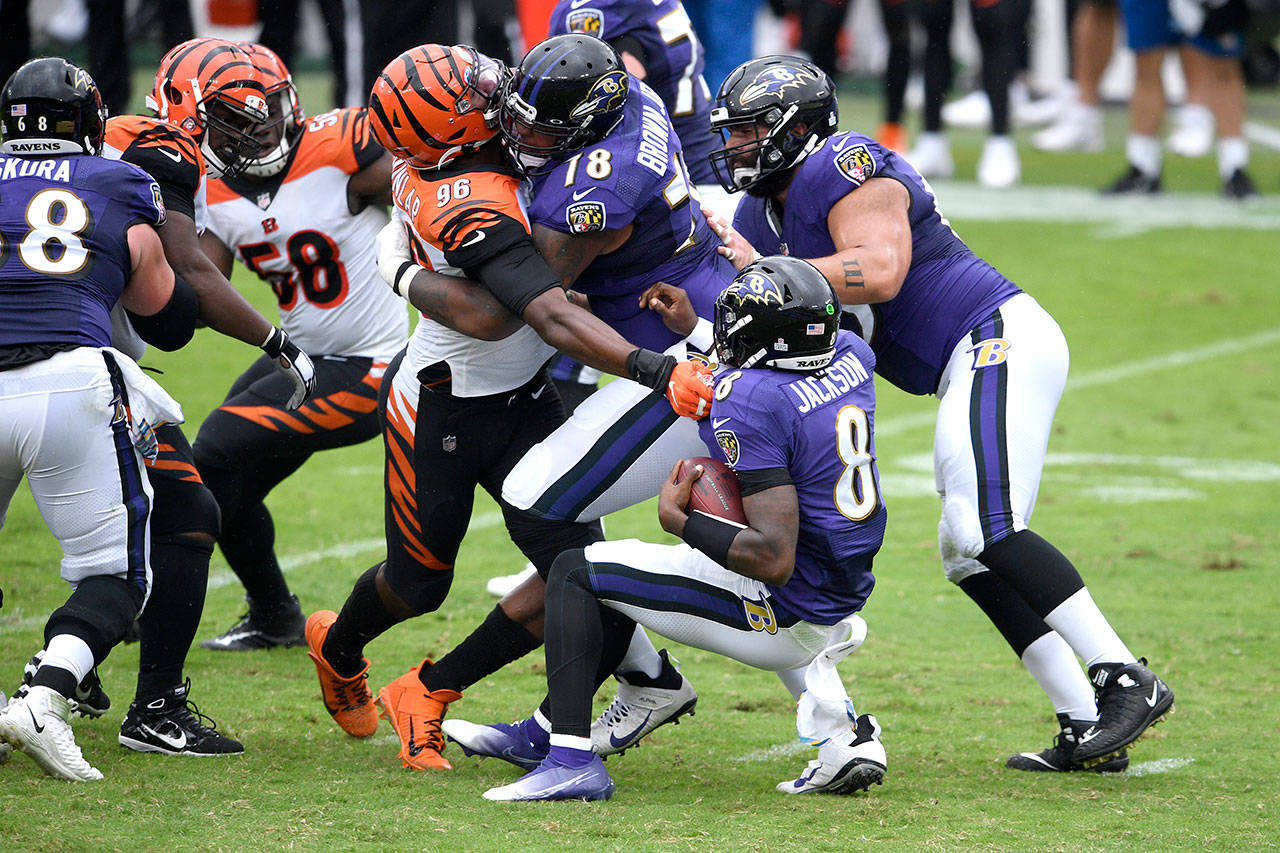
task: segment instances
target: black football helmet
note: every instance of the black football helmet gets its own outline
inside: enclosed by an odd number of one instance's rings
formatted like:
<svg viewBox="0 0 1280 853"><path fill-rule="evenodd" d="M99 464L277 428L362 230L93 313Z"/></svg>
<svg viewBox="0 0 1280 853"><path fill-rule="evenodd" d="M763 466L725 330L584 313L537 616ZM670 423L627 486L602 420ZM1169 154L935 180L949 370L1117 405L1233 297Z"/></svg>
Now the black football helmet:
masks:
<svg viewBox="0 0 1280 853"><path fill-rule="evenodd" d="M528 52L514 71L502 98L500 124L504 142L516 160L527 172L534 174L554 168L558 159L600 140L612 130L622 118L629 90L629 79L621 58L614 48L600 39L580 34L565 34L551 37L536 45Z"/></svg>
<svg viewBox="0 0 1280 853"><path fill-rule="evenodd" d="M60 57L44 57L28 61L15 71L0 90L0 128L4 141L0 146L0 152L18 156L43 156L80 153L95 155L101 152L107 114L96 83L86 71Z"/></svg>
<svg viewBox="0 0 1280 853"><path fill-rule="evenodd" d="M726 143L734 129L745 128L753 130L750 141L726 146L709 157L719 183L729 192L748 191L755 195L770 195L783 188L787 173L838 128L838 108L832 79L812 62L794 56L767 56L746 62L732 71L722 84L710 116L712 129L719 132Z"/></svg>
<svg viewBox="0 0 1280 853"><path fill-rule="evenodd" d="M809 371L823 368L833 359L840 315L840 301L825 276L807 261L789 256L770 256L747 265L717 299L714 308L714 338L720 362L741 368L764 366L782 370Z"/></svg>

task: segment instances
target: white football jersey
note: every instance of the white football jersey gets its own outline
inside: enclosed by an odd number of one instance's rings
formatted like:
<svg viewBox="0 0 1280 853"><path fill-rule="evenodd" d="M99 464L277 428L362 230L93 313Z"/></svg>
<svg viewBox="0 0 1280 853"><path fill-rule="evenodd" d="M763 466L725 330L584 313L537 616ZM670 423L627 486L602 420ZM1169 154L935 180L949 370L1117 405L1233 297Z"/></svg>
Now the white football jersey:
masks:
<svg viewBox="0 0 1280 853"><path fill-rule="evenodd" d="M495 212L528 227L518 178L484 169L439 176L413 169L400 161L393 170L392 185L396 216L409 225L415 258L420 263L444 275L464 276L462 271L448 262L445 253L476 247L485 239L485 226L492 225ZM482 396L515 389L532 379L555 352L532 327L524 326L500 341L480 341L444 326L422 315L410 340L401 372L414 375L424 367L444 360L450 365L453 395L460 397Z"/></svg>
<svg viewBox="0 0 1280 853"><path fill-rule="evenodd" d="M408 316L403 302L382 281L377 270L376 234L389 221L383 208L371 206L354 215L348 209L347 190L349 177L378 159L383 151L369 133L367 118L363 109L339 109L308 119L290 164L280 176L264 181L249 181L243 177L209 181L207 193L209 229L247 266L271 285L276 295L283 327L299 347L308 353L367 357L388 360L404 345L408 332Z"/></svg>

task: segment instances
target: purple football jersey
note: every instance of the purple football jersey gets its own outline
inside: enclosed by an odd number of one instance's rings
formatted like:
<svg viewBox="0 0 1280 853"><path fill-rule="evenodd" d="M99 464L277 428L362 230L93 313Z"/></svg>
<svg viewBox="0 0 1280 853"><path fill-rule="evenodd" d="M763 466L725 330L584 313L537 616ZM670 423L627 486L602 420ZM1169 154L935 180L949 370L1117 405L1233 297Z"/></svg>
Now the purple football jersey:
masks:
<svg viewBox="0 0 1280 853"><path fill-rule="evenodd" d="M789 471L799 503L799 528L794 575L783 587L771 587L773 596L794 615L808 622L829 625L860 609L873 588L872 560L883 541L887 512L881 500L873 439L875 396L872 374L877 359L867 344L850 331L837 334L836 354L826 369L807 373L758 368L743 370L727 368L716 375L717 387L710 417L699 422L700 434L712 455L723 458L737 471L783 468Z"/></svg>
<svg viewBox="0 0 1280 853"><path fill-rule="evenodd" d="M632 235L615 251L596 257L573 283L573 289L588 296L594 313L634 344L661 351L681 339L667 328L658 314L638 304L640 295L650 286L661 281L686 289L699 316L711 319L714 300L736 275L732 265L715 251L721 245L698 206L691 201L679 140L656 93L633 76L623 118L603 140L557 162L555 168L533 179L533 200L528 209L530 221L562 232L577 233L620 229L632 224Z"/></svg>
<svg viewBox="0 0 1280 853"><path fill-rule="evenodd" d="M86 155L23 159L0 154L0 311L0 346L59 344L108 347L112 341L109 314L132 275L132 261L125 231L135 223L161 224L165 216L159 188L147 174L132 164Z"/></svg>
<svg viewBox="0 0 1280 853"><path fill-rule="evenodd" d="M662 99L681 142L690 177L695 184L716 184L716 179L709 160L710 153L719 148L719 138L710 129L711 93L703 75L705 64L703 47L694 32L688 15L679 0L559 0L550 17L549 35L580 33L594 36L613 44L626 37L636 39L644 53L645 81Z"/></svg>
<svg viewBox="0 0 1280 853"><path fill-rule="evenodd" d="M906 160L864 135L847 131L832 136L800 165L789 188L780 226L772 200L753 196L744 197L735 216L734 227L764 255L784 252L802 258L827 257L836 251L826 221L833 205L872 177L887 177L899 181L910 193L909 219L912 235L912 261L897 297L871 306L846 306L842 325L857 332L870 342L878 358L878 372L895 385L912 394L931 394L937 390L943 370L957 342L1020 289L974 253L959 238L939 212L931 188Z"/></svg>

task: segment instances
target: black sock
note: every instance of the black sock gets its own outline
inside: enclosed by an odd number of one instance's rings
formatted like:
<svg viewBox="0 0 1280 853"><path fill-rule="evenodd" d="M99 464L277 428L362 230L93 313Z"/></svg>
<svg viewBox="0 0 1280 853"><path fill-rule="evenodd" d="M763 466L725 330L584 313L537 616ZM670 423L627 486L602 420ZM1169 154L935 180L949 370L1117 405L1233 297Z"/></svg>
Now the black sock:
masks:
<svg viewBox="0 0 1280 853"><path fill-rule="evenodd" d="M607 606L600 606L599 611L603 632L603 638L601 654L593 684L592 695L614 674L619 664L625 656L636 628L636 623L628 616ZM652 686L666 677L665 667L657 679L650 679L641 672L626 674L627 679L630 683L645 686ZM543 700L538 708L548 720L553 719L549 694ZM673 686L665 683L658 686Z"/></svg>
<svg viewBox="0 0 1280 853"><path fill-rule="evenodd" d="M1025 601L1036 614L1042 619L1068 598L1084 587L1082 578L1069 560L1050 543L1030 530L1021 530L990 546L975 559L1002 577Z"/></svg>
<svg viewBox="0 0 1280 853"><path fill-rule="evenodd" d="M986 571L972 575L959 582L958 586L981 608L1019 658L1032 643L1052 630L1015 590L995 571Z"/></svg>
<svg viewBox="0 0 1280 853"><path fill-rule="evenodd" d="M591 700L595 689L595 676L599 668L604 645L603 608L590 589L585 554L581 549L574 549L557 556L549 574L546 598L546 661L550 717L555 733L583 737L590 737Z"/></svg>
<svg viewBox="0 0 1280 853"><path fill-rule="evenodd" d="M331 626L321 651L322 655L340 676L351 677L357 674L364 668L363 653L366 644L402 620L393 617L386 609L376 588L376 577L382 566L381 562L367 570L356 582L336 621Z"/></svg>
<svg viewBox="0 0 1280 853"><path fill-rule="evenodd" d="M499 606L495 606L483 622L466 638L432 665L421 670L419 678L427 690L450 689L461 692L485 677L539 647L543 642L533 635L521 624L511 619Z"/></svg>
<svg viewBox="0 0 1280 853"><path fill-rule="evenodd" d="M232 517L224 517L222 532L219 543L228 564L240 579L256 612L269 613L292 606L291 593L274 553L275 530L273 520L265 505L260 503Z"/></svg>
<svg viewBox="0 0 1280 853"><path fill-rule="evenodd" d="M43 665L37 671L31 682L32 687L42 686L50 688L66 698L73 699L77 685L75 675L71 671L58 666L48 665Z"/></svg>
<svg viewBox="0 0 1280 853"><path fill-rule="evenodd" d="M197 630L204 604L213 543L176 535L171 539L153 542L151 553L153 580L150 598L138 621L140 637L140 657L135 699L140 700L152 698L181 684L185 660Z"/></svg>

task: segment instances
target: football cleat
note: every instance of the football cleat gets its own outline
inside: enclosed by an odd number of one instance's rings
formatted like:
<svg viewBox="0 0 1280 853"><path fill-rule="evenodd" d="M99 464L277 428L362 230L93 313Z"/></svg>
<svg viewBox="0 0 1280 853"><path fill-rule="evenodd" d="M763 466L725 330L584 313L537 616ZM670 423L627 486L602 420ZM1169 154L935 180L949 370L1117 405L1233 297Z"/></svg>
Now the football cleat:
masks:
<svg viewBox="0 0 1280 853"><path fill-rule="evenodd" d="M422 663L379 690L377 703L381 709L380 715L391 723L401 743L399 755L404 768L422 770L452 770L452 766L442 753L446 745L440 727L449 704L463 698L457 690L443 689L428 692L418 677L422 666L430 666L430 660Z"/></svg>
<svg viewBox="0 0 1280 853"><path fill-rule="evenodd" d="M6 742L0 741L0 765L8 762L12 752L12 747ZM8 700L2 690L0 693L0 714L7 705Z"/></svg>
<svg viewBox="0 0 1280 853"><path fill-rule="evenodd" d="M1089 677L1094 686L1099 708L1099 720L1079 734L1071 759L1090 769L1116 758L1122 750L1141 737L1148 728L1162 720L1173 706L1174 693L1146 667L1146 658L1130 664L1108 663L1095 664L1088 669Z"/></svg>
<svg viewBox="0 0 1280 853"><path fill-rule="evenodd" d="M599 755L593 755L589 763L580 767L569 767L561 765L549 756L532 771L511 784L486 790L483 795L485 799L493 801L541 801L574 800L593 801L609 799L613 794L615 786Z"/></svg>
<svg viewBox="0 0 1280 853"><path fill-rule="evenodd" d="M86 718L99 718L110 708L111 702L102 685L95 666L76 687L75 697L69 700L71 711ZM24 667L22 682L15 694L14 698L24 697L29 689L36 673L43 661L45 649L36 653Z"/></svg>
<svg viewBox="0 0 1280 853"><path fill-rule="evenodd" d="M1063 714L1059 714L1060 733L1054 737L1053 746L1038 752L1024 752L1013 755L1006 762L1006 767L1017 770L1047 772L1072 772L1089 770L1095 772L1121 772L1129 766L1129 759L1126 751L1122 750L1111 759L1087 768L1071 758L1080 734L1092 726L1093 722L1072 720Z"/></svg>
<svg viewBox="0 0 1280 853"><path fill-rule="evenodd" d="M1146 174L1135 166L1130 165L1127 171L1111 185L1102 190L1104 195L1153 194L1162 193L1161 175L1150 176Z"/></svg>
<svg viewBox="0 0 1280 853"><path fill-rule="evenodd" d="M1007 135L995 135L987 138L977 165L977 179L981 185L993 188L1004 188L1017 184L1020 179L1020 163L1016 146L1012 138Z"/></svg>
<svg viewBox="0 0 1280 853"><path fill-rule="evenodd" d="M502 598L521 585L530 578L536 574L536 568L529 562L524 569L517 573L492 577L486 584L486 591L491 595L498 598Z"/></svg>
<svg viewBox="0 0 1280 853"><path fill-rule="evenodd" d="M306 620L305 634L309 655L314 662L321 687L323 701L328 712L343 730L353 737L368 737L374 734L378 726L378 717L368 685L369 660L365 659L363 669L353 677L340 676L322 655L324 642L337 614L330 610L320 610Z"/></svg>
<svg viewBox="0 0 1280 853"><path fill-rule="evenodd" d="M671 661L665 649L659 652L663 665L662 671L656 679L649 679L640 674L617 674L618 692L614 700L591 726L591 738L594 752L602 756L621 753L636 744L655 729L667 723L677 723L683 714L693 715L698 696L691 684L681 673L676 662ZM635 682L648 682L643 686Z"/></svg>
<svg viewBox="0 0 1280 853"><path fill-rule="evenodd" d="M1051 152L1086 151L1101 151L1104 146L1104 139L1101 110L1097 107L1080 104L1073 104L1050 126L1037 132L1032 138L1032 146L1038 150Z"/></svg>
<svg viewBox="0 0 1280 853"><path fill-rule="evenodd" d="M508 724L481 725L458 719L444 721L442 728L445 735L460 746L466 756L492 757L502 759L526 770L534 770L546 757L549 750L549 735L529 719ZM536 743L527 735L530 727L538 728L541 735Z"/></svg>
<svg viewBox="0 0 1280 853"><path fill-rule="evenodd" d="M120 745L138 752L201 757L242 754L245 750L241 743L218 732L214 721L189 700L190 680L146 701L133 701L121 726L118 738Z"/></svg>
<svg viewBox="0 0 1280 853"><path fill-rule="evenodd" d="M221 635L202 641L201 648L218 651L240 651L279 647L292 647L304 644L306 617L301 609L296 596L291 595L287 603L273 611L260 611L247 596L248 609L236 624Z"/></svg>
<svg viewBox="0 0 1280 853"><path fill-rule="evenodd" d="M928 179L948 179L954 175L955 168L948 139L945 134L938 132L923 132L919 137L915 146L905 154L906 159L919 174Z"/></svg>
<svg viewBox="0 0 1280 853"><path fill-rule="evenodd" d="M853 732L854 738L848 745L829 740L820 746L818 758L809 762L804 772L796 779L780 783L775 787L778 791L789 794L827 793L848 794L867 789L874 784L881 784L887 768L886 754L879 737L881 730L877 720L873 715L864 714L858 717Z"/></svg>
<svg viewBox="0 0 1280 853"><path fill-rule="evenodd" d="M94 781L103 779L102 774L85 760L68 722L70 711L69 700L45 685L29 687L26 697L11 699L0 713L0 740L25 753L41 767L47 774L72 781Z"/></svg>
<svg viewBox="0 0 1280 853"><path fill-rule="evenodd" d="M1223 181L1222 194L1227 198L1239 200L1257 197L1259 192L1248 174L1244 169L1236 169Z"/></svg>

